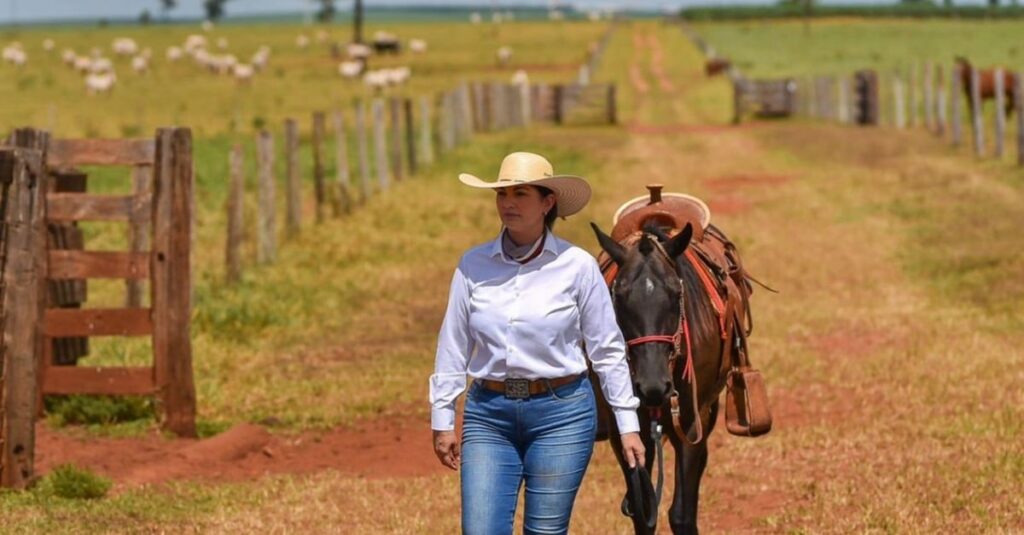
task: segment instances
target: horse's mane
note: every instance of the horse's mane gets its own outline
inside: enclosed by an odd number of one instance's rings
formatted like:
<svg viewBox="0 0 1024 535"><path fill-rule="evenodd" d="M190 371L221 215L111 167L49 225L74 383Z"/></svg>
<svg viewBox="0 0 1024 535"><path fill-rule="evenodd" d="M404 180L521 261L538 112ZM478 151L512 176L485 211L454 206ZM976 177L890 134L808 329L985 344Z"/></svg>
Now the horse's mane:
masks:
<svg viewBox="0 0 1024 535"><path fill-rule="evenodd" d="M718 320L715 314L713 306L699 275L684 254L674 259L676 267L676 272L682 282L685 297L686 314L695 333L700 333L713 339L718 338ZM658 238L659 242L663 243L670 239L666 232L661 228L653 224L649 224L644 227L645 232Z"/></svg>

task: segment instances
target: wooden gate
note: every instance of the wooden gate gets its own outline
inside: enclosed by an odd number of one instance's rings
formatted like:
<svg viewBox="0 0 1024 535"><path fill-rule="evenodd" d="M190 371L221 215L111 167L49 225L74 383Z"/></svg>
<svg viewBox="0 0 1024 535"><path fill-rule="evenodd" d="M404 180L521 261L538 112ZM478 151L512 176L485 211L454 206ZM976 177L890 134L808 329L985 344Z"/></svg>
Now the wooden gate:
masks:
<svg viewBox="0 0 1024 535"><path fill-rule="evenodd" d="M734 116L733 121L736 125L741 122L743 115L748 111L752 111L757 117L789 117L795 112L795 103L796 83L793 79L750 80L738 77L733 80L734 100Z"/></svg>
<svg viewBox="0 0 1024 535"><path fill-rule="evenodd" d="M191 288L190 250L193 196L191 132L187 129L167 128L158 130L156 139L108 140L49 139L47 133L28 129L15 131L12 144L19 148L5 150L5 163L15 155L31 155L39 161L35 182L37 190L45 195L32 216L39 218L28 241L36 251L31 270L4 270L5 289L33 286L34 302L3 292L5 340L12 319L16 327L32 316L33 366L15 358L19 355L3 347L4 381L11 370L23 380L30 377L35 381L19 382L15 393L5 388L0 404L8 416L15 412L18 431L7 425L2 440L19 433L32 435L31 420L42 407L42 396L52 394L156 395L164 428L182 436L195 436L195 399L190 338ZM138 367L55 366L54 340L87 338L98 336L143 336L152 338L153 365ZM120 221L142 229L142 221L149 221L150 250L137 247L146 240L133 239L132 251L94 251L63 247L56 239L47 240L47 233L80 221ZM149 282L150 307L141 306L136 285L129 284L127 306L120 308L68 308L53 298L62 283L92 279L119 279ZM69 169L85 166L133 166L136 177L152 172L152 189L138 186L132 195L99 195L58 186L60 176L70 174ZM29 261L21 243L5 239L6 264ZM21 448L29 457L14 464L27 467L28 478L31 474L31 440ZM0 479L10 486L18 486L18 479L10 480L4 464L0 464ZM4 183L16 183L17 173L7 172ZM16 310L5 306L17 301Z"/></svg>

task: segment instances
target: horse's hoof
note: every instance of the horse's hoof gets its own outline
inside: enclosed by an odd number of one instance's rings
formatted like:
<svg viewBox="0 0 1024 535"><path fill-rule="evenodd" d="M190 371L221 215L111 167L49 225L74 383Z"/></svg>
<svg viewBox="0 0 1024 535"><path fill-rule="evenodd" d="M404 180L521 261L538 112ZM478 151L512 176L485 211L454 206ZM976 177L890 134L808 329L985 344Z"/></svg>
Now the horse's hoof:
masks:
<svg viewBox="0 0 1024 535"><path fill-rule="evenodd" d="M623 515L631 518L634 516L632 512L629 507L629 503L628 496L623 498L621 505L621 511Z"/></svg>

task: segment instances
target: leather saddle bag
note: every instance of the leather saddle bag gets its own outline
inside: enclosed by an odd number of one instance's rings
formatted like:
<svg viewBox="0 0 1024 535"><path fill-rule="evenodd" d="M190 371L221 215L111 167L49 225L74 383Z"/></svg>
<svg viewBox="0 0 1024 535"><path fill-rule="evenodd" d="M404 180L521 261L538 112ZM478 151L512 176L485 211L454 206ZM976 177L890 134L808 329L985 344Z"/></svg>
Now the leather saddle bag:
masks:
<svg viewBox="0 0 1024 535"><path fill-rule="evenodd" d="M768 433L771 429L772 424L766 388L762 375L759 371L748 366L742 366L729 371L726 383L727 390L726 397L726 425L729 433L738 436L755 437Z"/></svg>

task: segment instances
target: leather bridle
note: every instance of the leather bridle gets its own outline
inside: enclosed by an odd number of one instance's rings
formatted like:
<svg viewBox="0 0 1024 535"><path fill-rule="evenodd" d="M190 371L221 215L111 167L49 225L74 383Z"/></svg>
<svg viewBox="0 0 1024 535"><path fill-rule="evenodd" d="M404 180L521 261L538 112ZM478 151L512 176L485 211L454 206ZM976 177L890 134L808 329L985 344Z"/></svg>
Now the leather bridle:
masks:
<svg viewBox="0 0 1024 535"><path fill-rule="evenodd" d="M668 360L669 374L673 378L676 360L685 352L686 360L682 373L682 379L688 383L691 391L695 424L695 436L691 439L690 435L684 431L681 422L681 414L678 398L678 391L675 390L673 380L673 390L669 400L672 424L678 435L692 445L700 443L704 437L703 429L699 407L699 399L693 361L692 341L685 311L685 294L683 282L680 277L679 318L679 325L675 333L671 335L665 334L653 334L636 337L626 341L627 346L631 347L648 343L667 343L672 345L673 351ZM659 241L654 237L648 237L645 232L641 239L648 238L675 274L676 270L675 263ZM651 409L652 416L656 414L660 416L660 407Z"/></svg>

